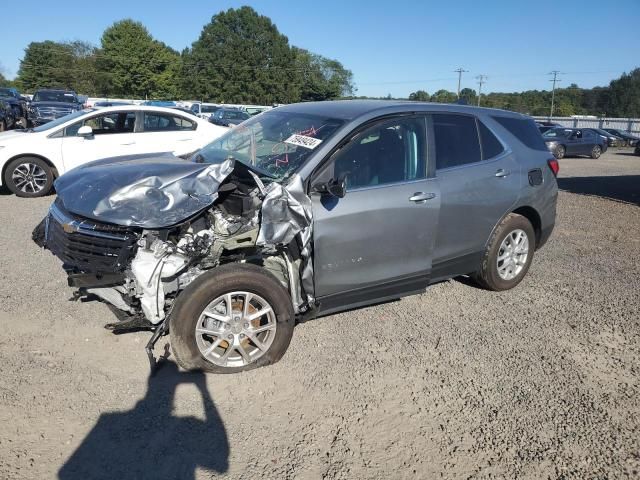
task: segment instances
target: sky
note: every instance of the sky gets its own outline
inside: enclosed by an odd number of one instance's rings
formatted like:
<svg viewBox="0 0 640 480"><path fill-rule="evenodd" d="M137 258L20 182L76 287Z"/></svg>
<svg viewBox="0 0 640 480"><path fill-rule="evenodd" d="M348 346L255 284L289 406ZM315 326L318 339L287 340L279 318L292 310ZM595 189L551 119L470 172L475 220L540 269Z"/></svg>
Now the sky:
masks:
<svg viewBox="0 0 640 480"><path fill-rule="evenodd" d="M91 2L34 0L16 17L22 21L3 22L0 50L0 70L8 78L15 78L26 46L33 41L87 40L99 46L102 31L118 19L131 18L142 22L154 37L180 51L198 38L204 25L218 12L247 4L270 18L291 44L337 60L353 72L358 95L406 97L411 92L421 89L431 94L440 89L457 90L458 74L453 71L463 67L462 87L478 89L476 76L487 75L482 92L504 92L551 89L549 71L560 70L560 87L575 83L582 87L605 86L612 80L640 65L640 0L589 0L483 1L331 0L299 1L283 0L237 1L197 0L178 2L150 0L111 0L107 2Z"/></svg>

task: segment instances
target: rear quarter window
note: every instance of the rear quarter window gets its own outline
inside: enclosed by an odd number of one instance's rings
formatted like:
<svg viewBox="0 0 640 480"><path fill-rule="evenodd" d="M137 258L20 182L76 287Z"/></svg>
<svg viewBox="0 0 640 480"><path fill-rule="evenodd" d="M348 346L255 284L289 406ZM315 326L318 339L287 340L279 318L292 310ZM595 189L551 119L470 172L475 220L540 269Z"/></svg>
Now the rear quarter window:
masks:
<svg viewBox="0 0 640 480"><path fill-rule="evenodd" d="M505 150L500 142L495 136L482 122L478 120L478 126L480 135L482 151L482 159L485 160L490 159L499 155Z"/></svg>
<svg viewBox="0 0 640 480"><path fill-rule="evenodd" d="M533 120L510 117L492 116L493 119L506 129L527 147L536 150L548 152L548 150L544 141L540 133Z"/></svg>

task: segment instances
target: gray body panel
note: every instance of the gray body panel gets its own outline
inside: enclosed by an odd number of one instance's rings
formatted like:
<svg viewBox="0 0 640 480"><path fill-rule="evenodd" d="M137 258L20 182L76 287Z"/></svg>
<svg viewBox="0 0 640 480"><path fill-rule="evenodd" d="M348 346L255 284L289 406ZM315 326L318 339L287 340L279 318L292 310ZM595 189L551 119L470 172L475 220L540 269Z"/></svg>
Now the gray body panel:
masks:
<svg viewBox="0 0 640 480"><path fill-rule="evenodd" d="M431 266L431 256L437 226L440 195L435 178L355 190L350 192L342 199L323 197L317 194L312 195L314 218L315 274L315 286L316 296L333 295L395 281L413 278L419 286L426 287ZM435 195L433 199L420 203L413 202L408 199L418 192L429 192Z"/></svg>
<svg viewBox="0 0 640 480"><path fill-rule="evenodd" d="M493 230L506 215L520 208L532 209L538 216L540 224L538 240L549 235L555 223L557 188L556 180L547 163L551 156L549 152L529 148L491 117L495 115L524 119L529 118L513 112L464 106L406 102L354 101L295 105L280 108L334 116L347 120L333 138L323 143L299 172L305 181L314 206L315 293L320 302L320 314L332 312L416 293L427 284L446 278L476 271ZM389 116L443 112L475 115L491 130L505 147L505 152L495 158L473 164L435 171L432 147L428 166L429 178L419 187L413 181L404 185L382 186L368 190L349 192L341 199L332 198L330 209L322 203L329 201L310 191L318 177L319 168L347 140L364 125ZM435 192L438 198L424 205L402 204L404 198L418 191ZM542 184L531 186L528 176L533 169L542 172ZM495 177L499 170L508 172L507 176Z"/></svg>

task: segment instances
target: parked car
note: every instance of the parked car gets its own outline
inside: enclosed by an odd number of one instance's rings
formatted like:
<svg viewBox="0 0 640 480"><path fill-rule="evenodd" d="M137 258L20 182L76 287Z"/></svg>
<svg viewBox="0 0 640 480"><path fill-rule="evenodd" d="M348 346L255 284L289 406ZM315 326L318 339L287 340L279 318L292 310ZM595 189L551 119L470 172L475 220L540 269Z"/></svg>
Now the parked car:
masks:
<svg viewBox="0 0 640 480"><path fill-rule="evenodd" d="M14 127L17 121L13 110L10 105L0 98L0 132L4 132L4 131Z"/></svg>
<svg viewBox="0 0 640 480"><path fill-rule="evenodd" d="M582 130L593 130L596 134L601 136L606 142L608 147L615 147L622 146L625 144L624 140L619 137L612 134L602 129L594 128L584 129Z"/></svg>
<svg viewBox="0 0 640 480"><path fill-rule="evenodd" d="M29 106L27 119L30 126L38 126L43 125L51 121L65 116L71 113L79 111L83 108L82 103L74 91L65 90L44 89L36 91Z"/></svg>
<svg viewBox="0 0 640 480"><path fill-rule="evenodd" d="M247 113L251 116L254 116L271 109L271 107L245 107L244 110Z"/></svg>
<svg viewBox="0 0 640 480"><path fill-rule="evenodd" d="M151 100L150 101L146 101L141 104L147 106L152 106L163 107L172 108L177 106L175 102L171 101Z"/></svg>
<svg viewBox="0 0 640 480"><path fill-rule="evenodd" d="M190 108L193 114L200 117L200 118L204 118L208 119L214 113L222 107L214 104L208 103L193 103Z"/></svg>
<svg viewBox="0 0 640 480"><path fill-rule="evenodd" d="M130 105L97 109L93 108L75 112L35 128L0 134L0 167L4 184L15 194L22 197L38 197L50 192L55 178L80 165L102 158L158 152L170 152L178 156L185 156L196 151L226 131L221 127L217 127L192 115L165 108Z"/></svg>
<svg viewBox="0 0 640 480"><path fill-rule="evenodd" d="M557 128L556 126L548 126L538 125L538 130L539 130L541 134L543 134L548 131L552 129Z"/></svg>
<svg viewBox="0 0 640 480"><path fill-rule="evenodd" d="M455 105L374 101L347 101L290 104L254 117L197 152L191 163L154 156L128 161L102 161L76 168L56 181L57 198L47 216L34 231L34 240L62 259L70 285L79 289L77 297L97 297L110 304L121 319L108 327L120 332L133 328L154 328L148 352L160 335L169 333L175 359L183 368L230 373L270 364L281 358L290 343L295 322L423 292L428 285L459 275L469 275L482 287L497 291L513 288L526 276L536 250L546 242L555 224L558 166L530 118L510 112ZM502 308L503 301L496 298L496 308Z"/></svg>
<svg viewBox="0 0 640 480"><path fill-rule="evenodd" d="M115 106L121 106L132 105L132 103L131 102L121 101L98 101L93 103L93 107L96 108L108 107Z"/></svg>
<svg viewBox="0 0 640 480"><path fill-rule="evenodd" d="M9 105L13 112L13 116L15 119L16 123L23 127L26 127L27 107L29 100L25 97L21 95L17 89L5 87L6 88L0 88L0 98L5 104Z"/></svg>
<svg viewBox="0 0 640 480"><path fill-rule="evenodd" d="M554 128L544 133L542 136L548 148L558 160L568 155L588 155L595 159L599 158L602 153L607 150L607 142L599 135L590 129Z"/></svg>
<svg viewBox="0 0 640 480"><path fill-rule="evenodd" d="M249 114L238 109L226 108L219 108L214 114L209 117L209 121L217 125L228 127L232 127L237 125L250 118Z"/></svg>
<svg viewBox="0 0 640 480"><path fill-rule="evenodd" d="M640 140L640 137L635 136L627 132L618 129L606 128L601 129L609 133L621 138L625 141L627 146L633 146L637 145Z"/></svg>

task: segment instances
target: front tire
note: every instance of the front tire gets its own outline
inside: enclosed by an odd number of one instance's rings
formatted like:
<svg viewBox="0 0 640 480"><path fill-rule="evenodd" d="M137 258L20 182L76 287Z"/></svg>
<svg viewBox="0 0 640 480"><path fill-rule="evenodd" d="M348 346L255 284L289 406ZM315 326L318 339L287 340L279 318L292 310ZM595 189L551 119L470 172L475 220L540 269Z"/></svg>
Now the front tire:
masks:
<svg viewBox="0 0 640 480"><path fill-rule="evenodd" d="M480 269L471 276L481 287L494 291L501 291L513 288L520 283L526 274L532 262L536 242L534 229L528 219L519 214L511 213L505 217L495 229L487 245Z"/></svg>
<svg viewBox="0 0 640 480"><path fill-rule="evenodd" d="M602 148L598 145L595 145L592 150L590 155L592 159L597 159L601 156L602 152Z"/></svg>
<svg viewBox="0 0 640 480"><path fill-rule="evenodd" d="M280 282L271 274L260 267L249 264L228 264L214 269L198 277L179 294L171 314L169 330L171 347L178 364L186 370L198 370L216 373L235 373L275 363L284 355L292 338L295 318L290 296Z"/></svg>
<svg viewBox="0 0 640 480"><path fill-rule="evenodd" d="M10 162L5 172L4 181L11 192L20 197L25 197L29 198L40 197L49 194L52 189L54 178L54 174L52 169L45 161L40 158L34 157L21 157Z"/></svg>

